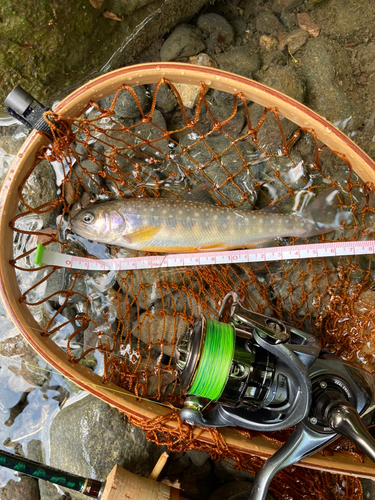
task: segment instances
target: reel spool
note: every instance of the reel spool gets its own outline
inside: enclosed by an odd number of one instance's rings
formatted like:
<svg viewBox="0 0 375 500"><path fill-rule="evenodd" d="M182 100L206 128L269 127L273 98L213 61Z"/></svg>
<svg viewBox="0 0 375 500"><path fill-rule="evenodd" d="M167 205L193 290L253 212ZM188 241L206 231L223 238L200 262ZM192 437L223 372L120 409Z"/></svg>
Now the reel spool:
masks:
<svg viewBox="0 0 375 500"><path fill-rule="evenodd" d="M227 324L203 317L190 327L177 344L177 366L180 373L180 385L187 397L183 408L180 413L182 419L192 424L207 427L241 426L249 429L273 431L284 429L294 425L303 419L309 411L311 403L311 384L308 369L318 356L321 348L319 341L312 336L292 327L287 329L285 324L275 319L246 310L238 301L236 293L230 293L224 300L219 316L221 317L228 304L229 297L233 299L231 314L231 323ZM200 412L207 404L207 400L219 403L206 417Z"/></svg>

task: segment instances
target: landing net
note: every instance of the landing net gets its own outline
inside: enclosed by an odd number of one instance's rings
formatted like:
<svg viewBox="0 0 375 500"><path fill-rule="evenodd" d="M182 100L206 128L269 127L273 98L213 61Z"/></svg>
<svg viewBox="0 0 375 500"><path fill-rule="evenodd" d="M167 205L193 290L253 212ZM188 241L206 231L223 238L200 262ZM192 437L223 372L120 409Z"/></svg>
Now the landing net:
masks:
<svg viewBox="0 0 375 500"><path fill-rule="evenodd" d="M88 102L84 115L71 120L51 112L46 115L53 137L51 144L40 149L33 168L14 195L19 197L18 212L11 224L14 231L14 261L22 297L44 332L66 351L73 362L84 364L109 381L140 396L170 405L177 409L166 417L146 421L132 417L133 422L146 430L149 439L178 451L198 448L209 453L213 459L233 460L238 467L254 473L262 463L261 459L238 454L228 447L217 430L209 430L216 445L205 445L194 437L190 427L180 422L175 432L167 427L168 421L178 420L177 411L183 401L177 381L174 355L177 338L202 314L216 319L222 298L232 289L238 293L246 308L287 321L299 328L318 336L325 347L372 372L374 360L374 265L372 256L350 256L260 263L119 271L79 271L48 266L37 268L33 263L37 243L43 243L47 249L81 257L116 258L143 254L89 241L72 233L69 223L77 211L95 201L133 197L179 198L201 183L205 184L218 205L256 212L270 205L283 214L300 209L312 198L335 186L341 187L338 195L340 211L352 211L353 218L337 230L307 239L287 238L279 241L279 245L372 239L375 216L373 186L362 182L346 159L320 142L313 130L302 129L280 116L276 109L259 109L256 121L250 119L249 104L241 94L232 95L207 88L202 82L194 108L184 107L181 96L184 90L163 79L153 86L131 87L124 85L113 95L98 102ZM362 499L361 485L358 479L292 467L276 475L271 488L278 499L327 498ZM351 445L342 443L342 453L357 453ZM266 438L282 442L286 437L278 432ZM248 438L256 434L243 431Z"/></svg>

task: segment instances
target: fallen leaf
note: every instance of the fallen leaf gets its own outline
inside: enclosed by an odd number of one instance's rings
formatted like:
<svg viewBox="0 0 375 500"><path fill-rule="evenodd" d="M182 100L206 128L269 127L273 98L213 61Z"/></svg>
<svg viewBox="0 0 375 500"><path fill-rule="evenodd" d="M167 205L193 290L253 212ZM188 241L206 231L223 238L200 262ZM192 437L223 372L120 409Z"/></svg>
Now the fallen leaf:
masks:
<svg viewBox="0 0 375 500"><path fill-rule="evenodd" d="M298 26L302 29L310 34L311 36L316 37L320 34L320 29L317 25L307 13L303 13L301 14L297 14L297 18Z"/></svg>
<svg viewBox="0 0 375 500"><path fill-rule="evenodd" d="M103 14L104 17L110 19L117 21L123 21L123 19L121 19L113 13L108 11L104 11Z"/></svg>
<svg viewBox="0 0 375 500"><path fill-rule="evenodd" d="M102 5L104 0L89 0L90 4L96 9L100 9Z"/></svg>

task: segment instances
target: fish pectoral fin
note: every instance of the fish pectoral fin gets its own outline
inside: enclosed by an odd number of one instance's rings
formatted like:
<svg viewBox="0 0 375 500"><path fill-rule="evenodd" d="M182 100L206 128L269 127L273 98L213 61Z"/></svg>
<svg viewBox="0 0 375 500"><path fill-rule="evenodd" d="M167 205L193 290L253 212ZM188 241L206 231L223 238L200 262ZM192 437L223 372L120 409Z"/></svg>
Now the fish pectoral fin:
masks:
<svg viewBox="0 0 375 500"><path fill-rule="evenodd" d="M161 228L161 226L151 226L153 227L148 227L122 236L122 237L127 243L134 244L144 243L148 241L158 233Z"/></svg>
<svg viewBox="0 0 375 500"><path fill-rule="evenodd" d="M228 244L224 243L218 243L214 244L210 244L204 245L199 246L197 250L200 251L206 251L215 250L215 251L219 250L223 250L228 249Z"/></svg>

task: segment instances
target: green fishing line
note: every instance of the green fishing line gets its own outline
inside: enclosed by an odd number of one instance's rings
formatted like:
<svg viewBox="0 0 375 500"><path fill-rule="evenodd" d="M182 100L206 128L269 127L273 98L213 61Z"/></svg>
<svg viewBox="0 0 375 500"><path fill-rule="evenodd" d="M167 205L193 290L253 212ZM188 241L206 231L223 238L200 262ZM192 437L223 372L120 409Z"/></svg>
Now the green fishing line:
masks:
<svg viewBox="0 0 375 500"><path fill-rule="evenodd" d="M205 340L201 357L195 378L188 394L204 397L214 401L218 400L224 389L228 377L231 364L233 358L235 342L235 334L233 326L226 324L207 318Z"/></svg>

